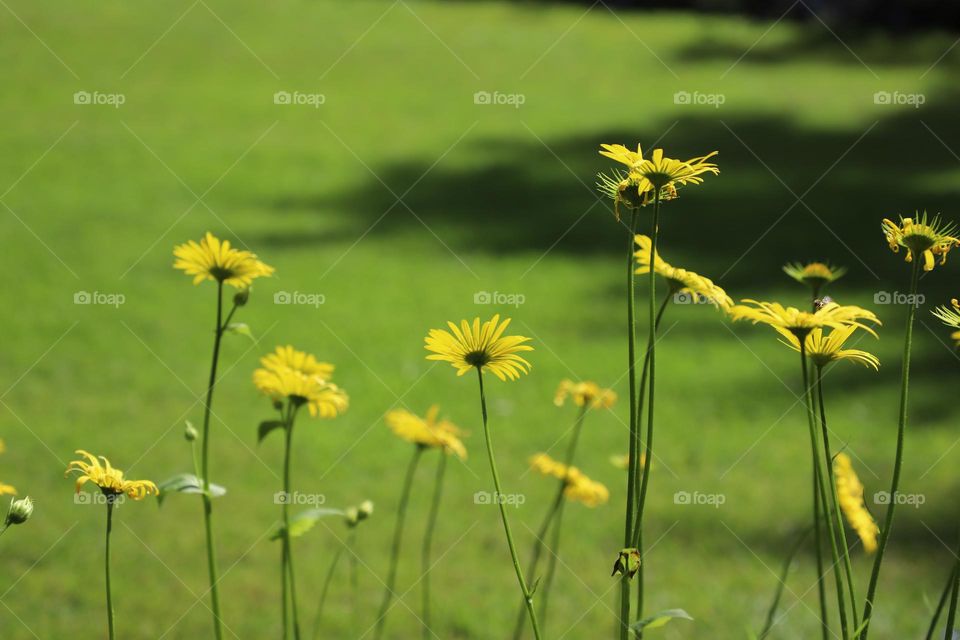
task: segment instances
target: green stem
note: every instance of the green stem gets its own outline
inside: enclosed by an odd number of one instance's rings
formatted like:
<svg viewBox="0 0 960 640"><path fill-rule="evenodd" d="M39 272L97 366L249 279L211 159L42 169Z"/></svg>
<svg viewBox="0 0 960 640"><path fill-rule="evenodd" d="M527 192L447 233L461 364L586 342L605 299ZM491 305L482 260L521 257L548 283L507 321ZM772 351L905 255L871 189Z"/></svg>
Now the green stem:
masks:
<svg viewBox="0 0 960 640"><path fill-rule="evenodd" d="M351 601L351 619L356 620L358 608L358 596L359 592L358 571L358 557L355 551L356 535L356 530L354 527L348 535L346 541L349 554Z"/></svg>
<svg viewBox="0 0 960 640"><path fill-rule="evenodd" d="M859 640L867 640L881 566L892 527L897 500L902 463L907 417L907 409L913 326L916 313L915 297L918 286L921 259L917 257L912 264L908 315L906 329L902 364L900 402L896 451L888 505L872 570L862 617L864 626Z"/></svg>
<svg viewBox="0 0 960 640"><path fill-rule="evenodd" d="M825 460L830 492L831 504L836 520L839 544L844 563L844 568L851 608L854 629L859 627L856 595L848 543L846 537L844 520L839 505L839 499L833 465L833 455L831 450L826 419L825 406L822 382L822 371L823 367L818 365L816 369L816 392L818 399L820 418Z"/></svg>
<svg viewBox="0 0 960 640"><path fill-rule="evenodd" d="M829 640L830 631L826 593L825 575L823 554L821 518L820 511L821 506L819 477L818 477L815 465L811 471L812 483L813 510L814 532L814 545L816 557L818 594L821 616L821 628L823 640Z"/></svg>
<svg viewBox="0 0 960 640"><path fill-rule="evenodd" d="M758 640L764 640L774 624L774 618L784 590L789 570L796 555L813 528L809 528L802 533L791 549L784 562L781 573L779 577L773 600L767 614L765 624L758 637Z"/></svg>
<svg viewBox="0 0 960 640"><path fill-rule="evenodd" d="M332 579L335 573L336 568L341 557L344 547L340 546L337 550L332 560L324 581L318 605L316 617L313 632L313 638L316 640L319 636L324 606Z"/></svg>
<svg viewBox="0 0 960 640"><path fill-rule="evenodd" d="M430 575L432 567L431 560L433 536L439 513L443 489L443 482L447 460L447 453L441 449L439 453L439 458L435 477L434 490L425 534L422 545L422 574L423 578L422 593L422 617L423 637L428 640L432 637L430 597Z"/></svg>
<svg viewBox="0 0 960 640"><path fill-rule="evenodd" d="M566 503L566 501L562 501L557 510L554 524L552 528L552 535L550 547L552 553L548 559L548 564L541 590L540 603L540 614L541 622L546 632L547 626L548 598L554 581L560 550L560 535L562 527L562 518Z"/></svg>
<svg viewBox="0 0 960 640"><path fill-rule="evenodd" d="M945 583L929 627L924 640L932 640L934 636L939 619L948 597L951 595L958 570L957 563L955 563Z"/></svg>
<svg viewBox="0 0 960 640"><path fill-rule="evenodd" d="M944 635L944 640L950 640L953 636L958 599L960 595L960 535L958 535L958 542L957 549L955 553L956 561L954 565L952 590Z"/></svg>
<svg viewBox="0 0 960 640"><path fill-rule="evenodd" d="M824 519L827 525L827 532L831 547L839 616L840 620L842 639L847 640L849 635L842 570L840 566L840 557L832 519L827 511L828 500L826 490L828 483L824 478L820 460L819 439L816 428L816 416L813 404L812 391L808 369L805 345L805 337L800 337L801 350L800 352L805 401L808 418L808 424L815 470L818 479L820 498L825 510Z"/></svg>
<svg viewBox="0 0 960 640"><path fill-rule="evenodd" d="M624 547L629 547L633 538L632 528L634 517L635 491L637 485L638 443L637 407L636 362L635 276L634 250L638 211L632 210L627 247L627 326L628 330L629 424L627 499L625 509L624 538ZM626 572L621 576L620 595L620 614L618 624L620 640L628 640L630 611L630 576Z"/></svg>
<svg viewBox="0 0 960 640"><path fill-rule="evenodd" d="M109 640L115 640L114 612L112 598L110 561L111 553L110 539L112 528L112 520L114 505L113 499L108 495L107 504L105 546L105 576L106 602L108 626L108 634Z"/></svg>
<svg viewBox="0 0 960 640"><path fill-rule="evenodd" d="M403 486L394 529L392 547L388 575L383 598L378 617L374 636L375 640L379 640L384 632L386 620L394 594L399 556L402 544L402 537L406 512L416 468L424 448L416 444L412 458L408 466Z"/></svg>
<svg viewBox="0 0 960 640"><path fill-rule="evenodd" d="M212 512L212 501L210 493L209 464L209 431L213 397L223 329L223 282L217 281L217 302L215 335L211 366L204 408L203 429L201 451L201 472L203 487L202 495L210 588L211 606L216 640L222 640L222 625L219 598L217 565L213 539Z"/></svg>
<svg viewBox="0 0 960 640"><path fill-rule="evenodd" d="M296 590L296 584L290 532L289 505L291 499L290 482L290 476L292 441L292 435L297 408L292 405L288 411L288 419L285 430L285 448L284 453L283 488L285 499L281 506L284 528L284 536L283 536L287 569L286 573L289 584L289 598L292 615L293 631L295 640L300 640L300 630Z"/></svg>
<svg viewBox="0 0 960 640"><path fill-rule="evenodd" d="M477 367L482 417L486 447L495 489L495 495L513 564L519 585L527 607L536 640L541 640L541 635L537 617L533 604L533 598L525 581L514 542L507 514L494 454L493 447L488 421L487 409L481 367Z"/></svg>
<svg viewBox="0 0 960 640"><path fill-rule="evenodd" d="M551 523L563 502L563 493L565 486L565 480L561 480L559 488L543 521L535 535L531 553L531 557L527 572L527 580L530 584L535 582L536 572L544 546L544 538L548 535ZM517 614L512 639L517 640L521 638L526 615L525 598L521 602Z"/></svg>

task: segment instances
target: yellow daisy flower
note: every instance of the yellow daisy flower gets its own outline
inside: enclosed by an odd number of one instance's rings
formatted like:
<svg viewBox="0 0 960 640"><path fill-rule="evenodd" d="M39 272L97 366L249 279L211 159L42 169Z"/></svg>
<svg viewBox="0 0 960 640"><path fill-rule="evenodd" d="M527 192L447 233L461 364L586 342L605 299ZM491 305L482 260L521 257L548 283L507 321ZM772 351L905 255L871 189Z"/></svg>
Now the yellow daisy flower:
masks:
<svg viewBox="0 0 960 640"><path fill-rule="evenodd" d="M318 376L325 380L331 380L335 368L332 364L318 361L313 355L296 349L290 345L286 346L278 346L273 353L263 356L260 360L263 367L270 370L292 369L309 376Z"/></svg>
<svg viewBox="0 0 960 640"><path fill-rule="evenodd" d="M785 307L779 303L761 302L745 298L742 304L733 306L728 312L732 320L749 320L754 323L764 323L774 328L784 329L799 337L804 337L815 328L839 328L847 326L853 326L861 328L875 336L875 332L860 321L867 321L880 325L879 319L870 311L851 305L842 306L832 301L824 303L814 312L800 310L794 307Z"/></svg>
<svg viewBox="0 0 960 640"><path fill-rule="evenodd" d="M812 329L805 339L805 349L806 353L816 365L821 367L838 360L850 360L878 370L879 366L879 361L877 357L865 351L856 349L844 349L843 344L859 327L852 325L834 328L825 338L822 328ZM796 335L788 329L774 327L786 340L785 344L799 353L800 343Z"/></svg>
<svg viewBox="0 0 960 640"><path fill-rule="evenodd" d="M565 483L564 495L568 500L581 502L590 508L609 501L609 492L603 484L592 480L575 467L566 465L555 460L545 453L537 453L529 459L531 468L545 476L561 480Z"/></svg>
<svg viewBox="0 0 960 640"><path fill-rule="evenodd" d="M220 240L208 232L200 242L190 241L174 248L175 262L173 266L192 276L194 285L208 279L223 283L241 289L248 287L255 278L273 274L275 269L257 259L256 255L248 251L232 248L228 240Z"/></svg>
<svg viewBox="0 0 960 640"><path fill-rule="evenodd" d="M847 272L846 268L833 266L827 263L819 262L801 263L796 262L783 265L783 271L791 278L810 287L815 292L819 292L822 287L839 279Z"/></svg>
<svg viewBox="0 0 960 640"><path fill-rule="evenodd" d="M306 405L311 416L325 418L333 418L346 411L349 405L348 395L336 385L316 375L308 375L291 368L273 369L259 368L254 371L253 381L258 390L276 402L288 399L296 406Z"/></svg>
<svg viewBox="0 0 960 640"><path fill-rule="evenodd" d="M0 482L0 495L17 495L17 489L11 485L4 483Z"/></svg>
<svg viewBox="0 0 960 640"><path fill-rule="evenodd" d="M431 329L425 340L425 348L433 353L427 356L428 360L448 361L456 369L458 375L462 375L475 368L481 371L488 370L502 380L519 378L521 374L529 372L530 364L517 352L530 351L534 348L525 344L530 338L521 336L502 336L510 322L510 318L501 322L498 313L490 320L481 324L479 317L474 319L472 325L463 319L459 327L452 322L448 322L449 331L441 329Z"/></svg>
<svg viewBox="0 0 960 640"><path fill-rule="evenodd" d="M951 302L952 309L945 306L941 306L932 311L932 314L947 326L960 329L960 303L955 297ZM956 345L960 348L960 331L956 331L951 334L951 338L955 341Z"/></svg>
<svg viewBox="0 0 960 640"><path fill-rule="evenodd" d="M140 500L150 495L158 495L159 491L156 485L150 480L125 480L123 471L112 467L109 461L104 457L100 456L103 464L93 455L83 450L76 450L75 453L86 458L86 462L82 460L71 461L65 472L65 477L72 472L78 472L79 476L76 481L75 489L78 494L85 483L92 482L99 487L103 495L114 496L124 494L135 500Z"/></svg>
<svg viewBox="0 0 960 640"><path fill-rule="evenodd" d="M563 379L560 384L555 395L554 402L555 406L563 406L568 396L572 399L575 405L579 407L587 406L591 408L608 408L614 405L618 395L611 390L601 388L595 383L590 381L574 382L568 379Z"/></svg>
<svg viewBox="0 0 960 640"><path fill-rule="evenodd" d="M620 220L620 213L619 208L621 204L630 209L638 209L654 202L654 192L651 185L646 184L646 191L641 191L641 187L646 183L640 177L626 173L618 169L614 169L609 176L602 172L598 173L596 187L603 194L614 201L614 210L616 219ZM677 197L677 191L675 185L669 184L661 189L660 197L661 201L671 200Z"/></svg>
<svg viewBox="0 0 960 640"><path fill-rule="evenodd" d="M634 152L619 144L601 144L600 154L627 166L631 177L640 178L639 193L670 185L702 184L701 175L708 172L716 175L720 172L716 165L706 161L717 154L716 151L704 156L685 161L664 157L662 148L654 149L650 158L645 160L640 144Z"/></svg>
<svg viewBox="0 0 960 640"><path fill-rule="evenodd" d="M685 293L707 301L721 309L726 310L733 306L733 301L721 287L715 284L709 279L694 272L672 266L668 263L656 252L653 261L654 271L666 280L672 293ZM648 274L650 270L652 240L646 235L637 234L634 241L639 248L634 254L638 265L635 273L639 275Z"/></svg>
<svg viewBox="0 0 960 640"><path fill-rule="evenodd" d="M844 453L838 453L834 459L833 466L837 487L840 508L851 527L855 530L860 538L867 553L874 553L878 547L877 540L879 528L864 504L864 488L853 468L850 457Z"/></svg>
<svg viewBox="0 0 960 640"><path fill-rule="evenodd" d="M458 427L446 419L438 420L439 409L438 405L432 405L424 418L402 409L392 410L386 414L385 419L389 428L400 438L416 445L429 448L438 448L447 454L453 454L464 460L467 456L466 449L460 437L464 433Z"/></svg>
<svg viewBox="0 0 960 640"><path fill-rule="evenodd" d="M900 225L886 218L882 222L881 227L891 250L897 253L901 247L907 248L906 261L911 262L917 256L923 256L923 271L931 271L935 264L935 256L940 256L940 265L944 264L949 251L960 244L960 240L952 235L958 231L953 223L943 223L937 215L930 220L925 212L916 219L900 217Z"/></svg>

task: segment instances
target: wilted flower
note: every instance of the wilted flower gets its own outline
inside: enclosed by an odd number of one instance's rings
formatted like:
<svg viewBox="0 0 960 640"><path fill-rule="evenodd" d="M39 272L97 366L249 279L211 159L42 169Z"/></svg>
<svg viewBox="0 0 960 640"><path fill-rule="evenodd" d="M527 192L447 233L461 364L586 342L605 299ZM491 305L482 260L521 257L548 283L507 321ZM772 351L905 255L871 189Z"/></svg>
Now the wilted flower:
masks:
<svg viewBox="0 0 960 640"><path fill-rule="evenodd" d="M957 231L955 224L942 222L938 215L929 220L925 211L915 219L900 217L900 225L888 219L883 219L881 227L891 250L898 253L900 246L907 249L906 261L911 263L917 255L923 257L923 271L931 271L935 264L935 256L940 256L940 264L944 264L948 253L953 248L960 245L960 240L953 236Z"/></svg>

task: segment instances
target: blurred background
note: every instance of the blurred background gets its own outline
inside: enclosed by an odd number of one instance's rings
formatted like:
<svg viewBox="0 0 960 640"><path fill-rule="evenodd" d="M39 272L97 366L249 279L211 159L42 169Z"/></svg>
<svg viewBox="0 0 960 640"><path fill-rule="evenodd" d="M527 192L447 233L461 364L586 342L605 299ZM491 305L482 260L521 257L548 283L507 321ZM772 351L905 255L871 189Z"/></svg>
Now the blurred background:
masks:
<svg viewBox="0 0 960 640"><path fill-rule="evenodd" d="M852 455L876 518L884 514L872 495L888 488L894 453L902 333L909 266L885 247L880 219L925 209L956 221L959 174L957 7L943 2L427 2L240 2L184 0L150 4L4 0L0 8L5 89L0 97L0 191L5 305L0 373L0 479L36 499L36 516L0 539L0 626L3 638L103 637L102 510L75 503L63 470L77 447L104 454L132 477L159 480L191 468L183 421L200 422L216 291L172 270L172 246L212 230L277 267L239 314L256 339L233 336L225 345L212 439L213 480L229 489L214 509L229 638L278 637L279 546L268 538L279 516L280 439L256 442L256 425L273 413L250 383L258 358L280 344L293 344L337 365L336 381L351 394L351 410L335 421L301 420L295 435L294 486L338 508L372 498L378 510L359 531L361 609L352 615L345 570L333 582L324 628L326 638L370 638L381 593L400 481L411 450L383 425L383 413L398 406L422 414L433 403L470 433L468 461L450 468L437 537L435 638L505 638L516 614L516 586L495 507L474 503L474 492L491 490L473 381L424 359L423 335L449 320L502 313L534 344L532 373L514 384L490 383L491 422L506 490L526 498L510 515L525 556L555 486L527 471L527 458L538 450L561 454L575 411L551 404L560 379L594 380L626 397L622 276L625 233L594 188L595 174L611 165L596 152L600 142L662 147L673 157L689 158L717 150L721 172L664 207L660 252L666 260L714 279L733 296L807 305L807 292L780 271L787 261L827 260L850 269L828 292L837 300L874 309L884 322L879 339L859 342L883 361L879 373L840 362L824 381L834 445ZM708 305L672 305L658 352L658 438L647 514L649 611L682 606L695 618L657 631L664 638L737 638L761 627L783 557L809 519L809 453L796 359L767 328L731 324ZM898 511L873 627L875 638L919 637L947 573L957 528L955 391L960 369L948 332L928 312L957 294L958 255L922 278L903 490L922 499ZM178 494L163 505L129 502L118 510L114 531L114 575L118 633L127 639L209 637L200 501ZM612 632L617 591L608 570L621 544L625 475L608 461L627 447L624 403L589 414L576 463L611 490L609 505L569 507L548 637L593 638ZM419 548L436 460L428 455L416 479L389 638L410 638L419 631ZM817 633L816 570L807 549L790 574L774 638L811 638ZM296 541L302 608L309 623L329 560L346 538L343 524L329 519ZM724 496L721 506L678 504L677 491ZM872 561L857 545L854 566L862 595Z"/></svg>

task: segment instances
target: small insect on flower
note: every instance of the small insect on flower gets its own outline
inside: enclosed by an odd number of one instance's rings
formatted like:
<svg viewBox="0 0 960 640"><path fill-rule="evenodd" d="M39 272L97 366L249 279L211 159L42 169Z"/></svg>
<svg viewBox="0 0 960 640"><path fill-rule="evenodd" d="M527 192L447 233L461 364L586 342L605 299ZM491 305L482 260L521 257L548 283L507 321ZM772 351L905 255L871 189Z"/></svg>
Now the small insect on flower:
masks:
<svg viewBox="0 0 960 640"><path fill-rule="evenodd" d="M867 511L864 501L864 488L852 466L850 457L844 453L837 453L833 463L834 474L836 478L840 508L852 528L856 531L862 542L867 553L873 553L878 548L877 539L879 529L871 514Z"/></svg>
<svg viewBox="0 0 960 640"><path fill-rule="evenodd" d="M844 344L859 327L852 325L832 329L829 335L823 336L823 328L815 328L805 338L805 353L817 366L822 367L832 362L840 360L849 360L879 370L879 359L871 353L857 349L843 349ZM800 342L796 335L789 330L778 327L774 327L785 339L783 343L798 352L800 351Z"/></svg>
<svg viewBox="0 0 960 640"><path fill-rule="evenodd" d="M613 406L617 398L617 394L611 390L602 388L594 382L590 381L574 382L568 379L563 379L559 385L554 398L554 404L559 407L563 405L569 396L577 407L608 408Z"/></svg>
<svg viewBox="0 0 960 640"><path fill-rule="evenodd" d="M124 494L134 500L140 500L150 495L158 495L159 491L156 485L150 480L125 480L123 471L112 467L108 459L102 456L98 458L84 450L77 450L74 452L87 460L79 460L70 462L65 472L65 477L72 472L78 472L78 476L75 486L76 493L80 492L84 484L88 482L94 483L105 496L112 497Z"/></svg>
<svg viewBox="0 0 960 640"><path fill-rule="evenodd" d="M653 260L654 271L667 281L671 293L685 293L695 298L709 303L722 310L726 310L733 306L733 302L724 289L714 283L709 279L694 272L672 266L660 257L657 251ZM636 245L640 248L634 253L638 267L635 272L637 275L648 274L650 270L652 241L649 236L638 234L635 238Z"/></svg>
<svg viewBox="0 0 960 640"><path fill-rule="evenodd" d="M947 255L952 248L960 245L960 239L953 236L957 233L957 227L951 223L944 223L938 215L930 219L925 211L914 218L900 218L899 224L887 219L882 220L881 227L890 248L895 254L902 247L907 249L905 260L911 262L918 257L922 257L924 271L931 271L935 265L935 257L939 256L941 265L945 263Z"/></svg>
<svg viewBox="0 0 960 640"><path fill-rule="evenodd" d="M191 276L195 285L205 280L212 280L243 290L247 289L255 278L269 276L274 273L274 268L260 261L255 254L249 251L232 248L229 241L216 238L212 233L207 232L200 242L190 241L174 248L175 262L173 266Z"/></svg>
<svg viewBox="0 0 960 640"><path fill-rule="evenodd" d="M945 325L956 329L960 329L960 302L955 298L951 300L951 308L942 305L933 310L931 313ZM951 337L955 342L957 347L960 348L960 330L951 333Z"/></svg>
<svg viewBox="0 0 960 640"><path fill-rule="evenodd" d="M808 286L815 292L819 292L823 287L841 278L847 272L846 268L834 266L824 262L811 262L806 264L795 262L783 265L783 271L790 277L800 283Z"/></svg>
<svg viewBox="0 0 960 640"><path fill-rule="evenodd" d="M472 325L463 319L459 327L452 322L448 322L449 331L442 329L431 329L425 340L425 349L434 353L426 356L428 360L448 361L456 370L458 375L463 375L473 369L483 371L488 370L503 381L518 379L521 374L529 373L530 363L517 353L533 350L533 346L523 344L531 339L523 336L503 335L511 320L506 318L502 323L498 314L482 324L479 317L474 319Z"/></svg>
<svg viewBox="0 0 960 640"><path fill-rule="evenodd" d="M815 328L839 328L850 326L861 328L875 336L873 329L862 323L866 321L880 325L879 319L871 311L851 305L840 305L831 301L820 306L816 312L802 311L794 307L787 307L775 302L762 302L745 298L742 304L733 306L728 312L732 320L749 320L755 324L759 323L766 324L776 329L786 330L799 338L803 338Z"/></svg>
<svg viewBox="0 0 960 640"><path fill-rule="evenodd" d="M432 405L424 418L402 409L392 410L386 414L385 419L388 426L397 436L406 441L425 448L438 448L447 454L453 454L462 459L466 458L467 454L465 446L460 438L464 432L451 422L445 419L438 420L439 410L438 405Z"/></svg>

